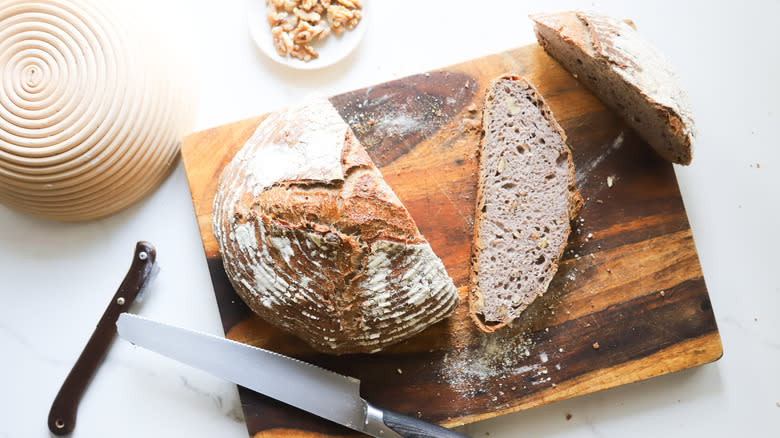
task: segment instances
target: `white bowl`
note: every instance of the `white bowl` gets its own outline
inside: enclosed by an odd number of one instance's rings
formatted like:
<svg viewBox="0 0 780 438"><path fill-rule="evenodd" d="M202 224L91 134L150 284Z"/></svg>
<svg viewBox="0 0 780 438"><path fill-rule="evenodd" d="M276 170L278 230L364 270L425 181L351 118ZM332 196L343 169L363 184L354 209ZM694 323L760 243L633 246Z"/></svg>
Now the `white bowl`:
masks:
<svg viewBox="0 0 780 438"><path fill-rule="evenodd" d="M274 61L292 68L304 70L312 70L327 67L339 61L347 56L358 46L366 31L368 14L366 4L372 0L365 1L361 9L362 16L361 20L353 30L347 30L341 35L330 34L325 40L314 43L313 48L318 52L319 57L306 62L292 57L279 55L274 47L271 32L271 28L266 17L266 7L265 0L248 0L248 6L247 10L249 31L252 38L264 54Z"/></svg>

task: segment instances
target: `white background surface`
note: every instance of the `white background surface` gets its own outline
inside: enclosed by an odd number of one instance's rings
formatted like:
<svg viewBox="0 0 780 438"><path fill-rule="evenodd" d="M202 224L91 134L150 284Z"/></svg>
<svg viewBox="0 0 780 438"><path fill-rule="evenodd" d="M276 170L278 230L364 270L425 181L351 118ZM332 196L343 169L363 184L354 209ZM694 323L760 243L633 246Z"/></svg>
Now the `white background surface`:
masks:
<svg viewBox="0 0 780 438"><path fill-rule="evenodd" d="M780 122L777 105L780 100L780 38L774 29L780 12L779 2L575 2L499 1L462 2L428 1L375 1L371 25L362 44L349 58L323 71L297 72L267 60L252 44L247 32L244 1L158 1L152 10L170 23L170 33L186 37L196 54L196 67L181 74L199 76L198 130L266 112L296 102L313 92L329 95L442 66L535 41L527 13L593 7L617 16L632 18L643 35L657 45L679 69L693 104L699 132L693 165L676 169L724 345L725 357L713 364L467 426L462 431L474 436L515 437L666 436L780 436L780 287L776 267L780 213ZM156 245L162 270L136 311L150 317L221 335L222 331L183 169L181 164L157 191L132 207L109 218L82 224L65 224L36 219L0 207L0 389L0 437L47 437L46 420L51 401L127 270L135 241L145 239ZM82 401L74 437L247 437L236 389L232 385L119 341L115 344Z"/></svg>

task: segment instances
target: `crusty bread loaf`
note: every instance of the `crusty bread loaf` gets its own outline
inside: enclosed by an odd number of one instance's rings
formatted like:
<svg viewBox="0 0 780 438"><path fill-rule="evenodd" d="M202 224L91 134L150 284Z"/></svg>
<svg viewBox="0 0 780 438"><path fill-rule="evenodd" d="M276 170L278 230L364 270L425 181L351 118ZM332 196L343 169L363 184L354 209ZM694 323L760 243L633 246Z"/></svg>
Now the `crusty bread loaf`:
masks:
<svg viewBox="0 0 780 438"><path fill-rule="evenodd" d="M470 313L478 329L484 332L493 332L515 319L532 301L545 292L556 271L570 232L570 219L575 216L583 202L574 184L574 170L571 153L566 144L566 137L541 95L523 78L507 75L495 80L488 88L483 115L484 136L480 146L478 187L470 285Z"/></svg>
<svg viewBox="0 0 780 438"><path fill-rule="evenodd" d="M539 42L549 54L557 60L608 106L614 110L651 146L664 158L675 163L686 165L691 163L695 129L689 102L678 76L666 58L653 46L639 35L635 28L625 22L593 12L570 11L560 13L531 15Z"/></svg>
<svg viewBox="0 0 780 438"><path fill-rule="evenodd" d="M375 351L411 336L449 315L458 304L458 294L442 263L420 233L408 212L385 181L349 127L326 99L315 99L301 106L280 111L268 116L223 172L214 203L213 230L220 247L225 269L236 291L252 310L269 322L295 334L320 351L337 354Z"/></svg>

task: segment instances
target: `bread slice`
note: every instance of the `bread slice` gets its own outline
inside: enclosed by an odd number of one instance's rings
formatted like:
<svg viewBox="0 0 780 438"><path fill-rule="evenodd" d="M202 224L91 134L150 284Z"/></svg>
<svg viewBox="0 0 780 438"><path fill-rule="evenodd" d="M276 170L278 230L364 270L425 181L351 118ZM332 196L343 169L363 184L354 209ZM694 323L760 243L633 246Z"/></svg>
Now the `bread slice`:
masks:
<svg viewBox="0 0 780 438"><path fill-rule="evenodd" d="M334 354L374 352L414 335L451 314L459 303L458 293L444 266L420 232L410 214L386 182L350 128L326 99L318 98L296 107L286 109L269 115L223 171L214 203L213 232L219 245L225 270L236 292L254 312L270 323L298 336L317 350Z"/></svg>
<svg viewBox="0 0 780 438"><path fill-rule="evenodd" d="M688 98L678 76L667 59L653 46L639 35L632 25L617 19L593 12L570 11L558 13L531 15L538 40L547 52L606 104L614 110L651 146L665 159L675 163L686 165L692 161L695 128Z"/></svg>
<svg viewBox="0 0 780 438"><path fill-rule="evenodd" d="M574 168L571 154L566 144L566 136L538 91L522 77L506 75L495 80L488 89L483 114L484 137L481 142L477 199L470 285L470 314L478 329L484 332L492 332L512 321L538 297L545 292L558 267L557 263L563 252L571 229L570 222L583 203L574 183Z"/></svg>

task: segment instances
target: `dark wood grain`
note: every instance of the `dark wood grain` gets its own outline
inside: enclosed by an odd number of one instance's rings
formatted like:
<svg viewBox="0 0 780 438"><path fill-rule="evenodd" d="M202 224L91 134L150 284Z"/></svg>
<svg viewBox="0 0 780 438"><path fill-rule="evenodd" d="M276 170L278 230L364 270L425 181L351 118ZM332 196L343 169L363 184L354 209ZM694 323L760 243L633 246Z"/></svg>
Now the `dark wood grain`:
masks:
<svg viewBox="0 0 780 438"><path fill-rule="evenodd" d="M488 82L507 71L526 75L545 97L565 131L575 160L577 185L585 201L557 274L547 294L538 300L512 325L492 335L481 334L472 325L465 304L449 319L433 326L417 336L374 355L329 356L316 353L302 342L254 316L235 294L227 281L211 230L211 206L219 173L252 133L262 116L194 134L185 140L182 152L219 307L227 337L294 356L361 380L361 394L377 406L451 427L711 362L722 356L721 344L691 232L672 166L662 160L614 115L538 47L529 46L336 96L330 100L351 126L432 245L465 298L473 224L479 130L472 125L482 114L472 111L481 104ZM249 432L256 436L355 436L354 432L242 388L240 392Z"/></svg>

